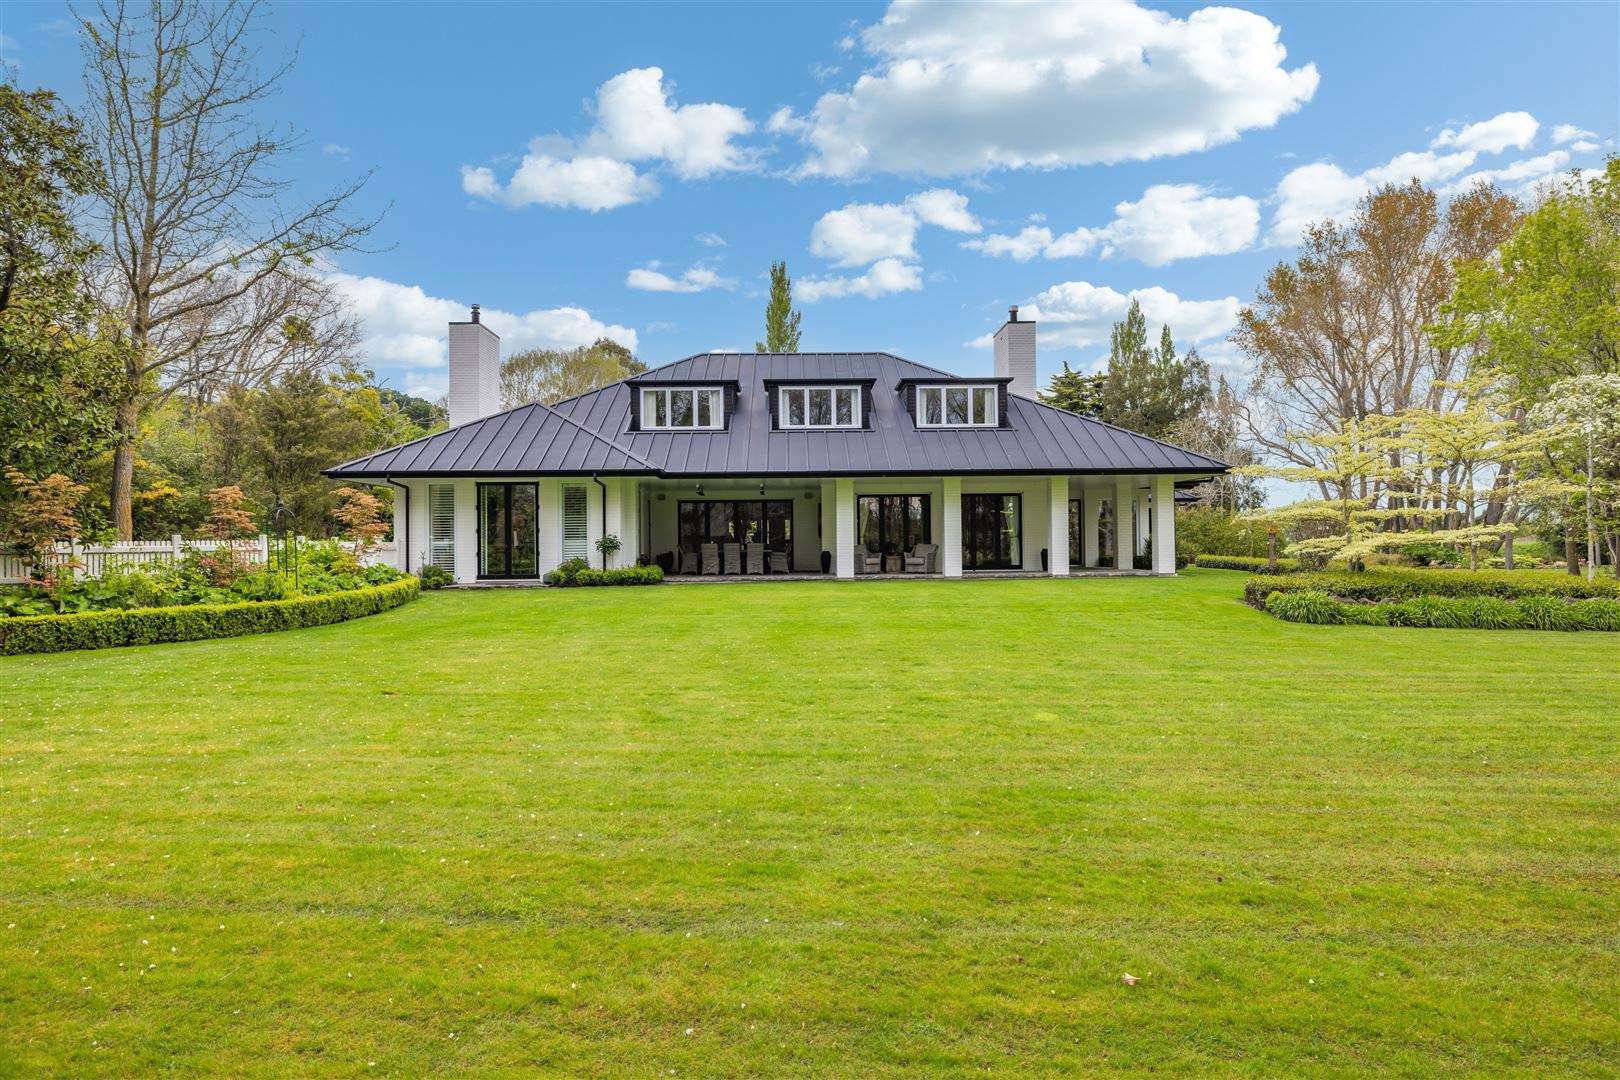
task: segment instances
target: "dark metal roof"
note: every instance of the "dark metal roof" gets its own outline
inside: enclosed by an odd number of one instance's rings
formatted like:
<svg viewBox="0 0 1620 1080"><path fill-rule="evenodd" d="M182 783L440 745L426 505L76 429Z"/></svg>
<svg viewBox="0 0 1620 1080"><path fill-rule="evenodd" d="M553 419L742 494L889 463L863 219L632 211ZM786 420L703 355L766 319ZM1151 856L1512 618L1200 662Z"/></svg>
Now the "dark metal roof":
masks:
<svg viewBox="0 0 1620 1080"><path fill-rule="evenodd" d="M953 380L956 376L885 353L709 353L692 356L634 377L637 384L735 381L740 388L728 429L719 431L628 431L631 386L623 381L547 407L530 404L327 470L334 477L512 474L649 473L671 476L783 476L1018 473L1218 473L1228 469L1223 462L1013 394L1009 395L1007 428L917 428L898 393L887 389L907 380ZM765 382L874 379L871 430L771 430Z"/></svg>

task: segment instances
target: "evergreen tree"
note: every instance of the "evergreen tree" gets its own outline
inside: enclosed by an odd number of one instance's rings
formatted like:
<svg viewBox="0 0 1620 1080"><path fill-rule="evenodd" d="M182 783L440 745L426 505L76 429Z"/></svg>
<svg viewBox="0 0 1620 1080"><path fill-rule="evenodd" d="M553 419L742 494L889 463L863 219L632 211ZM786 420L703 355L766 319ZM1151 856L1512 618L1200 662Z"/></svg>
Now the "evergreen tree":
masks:
<svg viewBox="0 0 1620 1080"><path fill-rule="evenodd" d="M1046 390L1038 395L1043 403L1071 412L1088 415L1095 415L1100 411L1103 385L1106 375L1102 373L1085 373L1072 370L1065 360L1062 371L1052 376Z"/></svg>
<svg viewBox="0 0 1620 1080"><path fill-rule="evenodd" d="M1149 347L1146 319L1134 298L1123 321L1115 324L1111 334L1109 360L1095 414L1103 421L1156 438L1166 438L1179 423L1197 412L1210 398L1210 378L1208 366L1193 350L1178 358L1169 326L1163 327L1157 352Z"/></svg>
<svg viewBox="0 0 1620 1080"><path fill-rule="evenodd" d="M800 346L800 312L792 308L791 282L784 262L772 263L770 295L765 312L765 340L756 343L756 352L764 353L797 352Z"/></svg>

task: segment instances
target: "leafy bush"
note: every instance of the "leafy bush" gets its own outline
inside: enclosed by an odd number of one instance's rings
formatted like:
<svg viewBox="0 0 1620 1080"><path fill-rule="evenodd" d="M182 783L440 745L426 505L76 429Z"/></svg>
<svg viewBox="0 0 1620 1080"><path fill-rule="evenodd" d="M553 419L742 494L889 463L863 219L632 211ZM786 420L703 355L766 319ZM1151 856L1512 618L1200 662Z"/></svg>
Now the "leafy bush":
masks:
<svg viewBox="0 0 1620 1080"><path fill-rule="evenodd" d="M442 588L452 583L454 579L450 572L434 564L427 564L422 567L418 575L422 589L432 590Z"/></svg>
<svg viewBox="0 0 1620 1080"><path fill-rule="evenodd" d="M1267 557L1234 556L1198 554L1193 561L1196 566L1204 568L1237 570L1261 574L1275 573L1280 574L1297 572L1303 568L1297 560L1278 557L1276 571L1271 571Z"/></svg>
<svg viewBox="0 0 1620 1080"><path fill-rule="evenodd" d="M1176 510L1176 533L1179 544L1184 539L1194 553L1256 557L1264 557L1268 549L1268 528L1264 522L1236 516L1216 507L1192 507Z"/></svg>
<svg viewBox="0 0 1620 1080"><path fill-rule="evenodd" d="M1419 541L1401 546L1400 553L1418 567L1437 566L1456 566L1460 564L1461 556L1457 548L1452 545L1428 541Z"/></svg>
<svg viewBox="0 0 1620 1080"><path fill-rule="evenodd" d="M1357 573L1329 571L1283 575L1245 583L1245 601L1260 608L1271 591L1321 590L1346 601L1398 601L1426 595L1454 597L1489 596L1510 600L1544 595L1567 600L1594 598L1620 598L1620 581L1601 579L1591 581L1565 574L1544 571L1381 569Z"/></svg>
<svg viewBox="0 0 1620 1080"><path fill-rule="evenodd" d="M1393 591L1387 595L1395 598L1367 602L1361 598L1349 598L1327 587L1320 579L1339 575L1303 574L1249 582L1245 590L1246 599L1278 618L1288 621L1324 625L1349 624L1410 627L1472 629L1529 629L1551 631L1620 631L1620 594L1578 598L1563 594L1526 592L1510 598L1484 591L1472 593L1409 592ZM1355 574L1356 580L1374 575ZM1476 583L1477 588L1487 588L1487 583Z"/></svg>
<svg viewBox="0 0 1620 1080"><path fill-rule="evenodd" d="M303 596L282 600L109 610L63 615L37 615L0 619L0 655L53 652L227 637L324 625L373 614L401 605L418 595L418 581L411 576L382 585L317 596Z"/></svg>
<svg viewBox="0 0 1620 1080"><path fill-rule="evenodd" d="M570 559L543 577L544 584L563 587L618 586L651 585L661 583L664 577L662 569L656 565L635 566L603 570L590 568L582 559Z"/></svg>

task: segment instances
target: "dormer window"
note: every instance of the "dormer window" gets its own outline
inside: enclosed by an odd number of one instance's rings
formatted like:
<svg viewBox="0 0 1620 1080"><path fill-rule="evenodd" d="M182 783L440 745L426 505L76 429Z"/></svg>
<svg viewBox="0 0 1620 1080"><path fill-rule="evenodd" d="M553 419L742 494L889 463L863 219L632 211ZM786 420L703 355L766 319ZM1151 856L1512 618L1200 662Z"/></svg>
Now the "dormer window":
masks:
<svg viewBox="0 0 1620 1080"><path fill-rule="evenodd" d="M711 430L724 428L724 393L721 387L680 387L664 389L645 388L641 390L640 422L642 430Z"/></svg>
<svg viewBox="0 0 1620 1080"><path fill-rule="evenodd" d="M784 429L829 428L860 428L863 424L863 413L861 400L862 386L796 386L779 388L779 426Z"/></svg>
<svg viewBox="0 0 1620 1080"><path fill-rule="evenodd" d="M917 391L917 423L919 427L991 427L999 425L998 385L952 385L918 386Z"/></svg>

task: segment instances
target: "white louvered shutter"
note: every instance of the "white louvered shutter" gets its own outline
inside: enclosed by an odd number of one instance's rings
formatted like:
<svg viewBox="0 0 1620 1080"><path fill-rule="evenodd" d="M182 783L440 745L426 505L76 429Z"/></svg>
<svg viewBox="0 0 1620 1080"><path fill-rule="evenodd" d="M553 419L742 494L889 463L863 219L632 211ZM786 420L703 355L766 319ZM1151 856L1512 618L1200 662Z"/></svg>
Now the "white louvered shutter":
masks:
<svg viewBox="0 0 1620 1080"><path fill-rule="evenodd" d="M429 484L429 563L450 572L454 573L454 485Z"/></svg>
<svg viewBox="0 0 1620 1080"><path fill-rule="evenodd" d="M588 558L587 513L587 489L583 486L569 486L562 488L563 500L562 514L563 522L563 559Z"/></svg>

